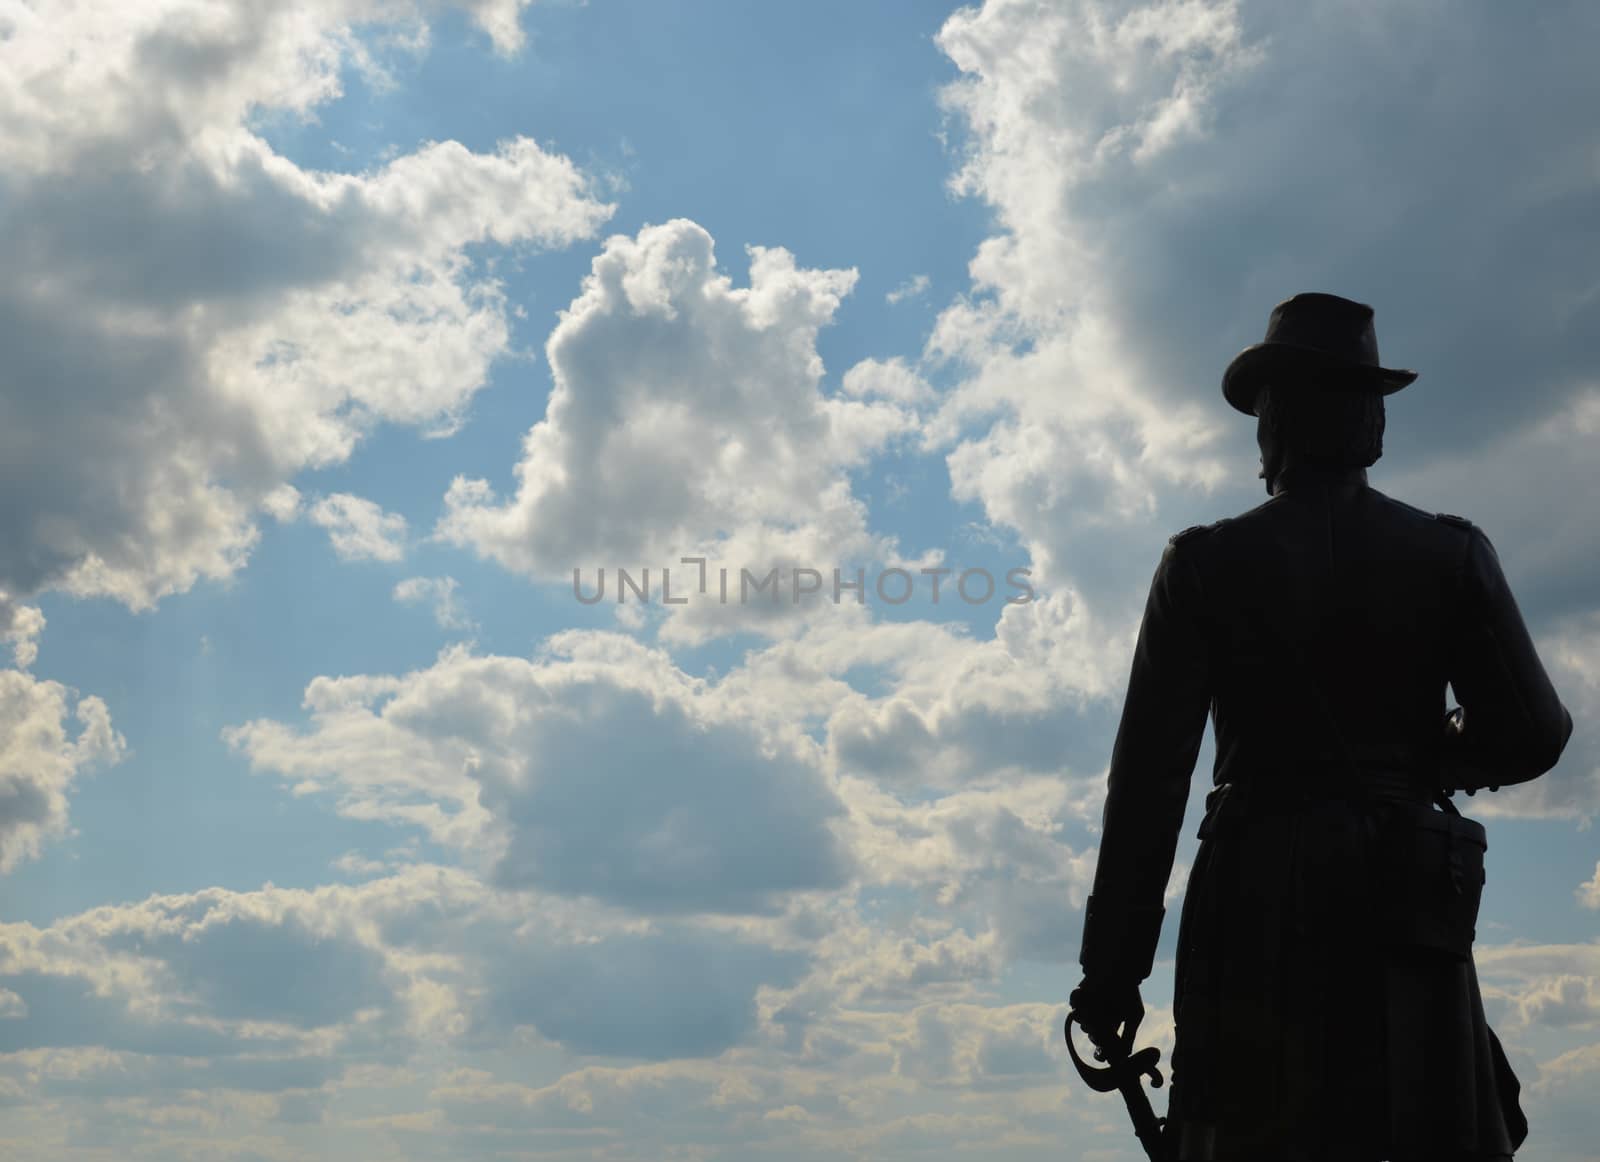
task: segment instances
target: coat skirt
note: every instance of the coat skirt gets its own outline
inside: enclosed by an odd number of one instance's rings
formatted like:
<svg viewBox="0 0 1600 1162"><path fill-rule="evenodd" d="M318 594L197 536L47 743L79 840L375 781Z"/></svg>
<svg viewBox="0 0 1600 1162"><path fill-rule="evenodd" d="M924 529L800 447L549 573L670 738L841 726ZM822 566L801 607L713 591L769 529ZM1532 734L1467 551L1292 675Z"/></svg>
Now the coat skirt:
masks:
<svg viewBox="0 0 1600 1162"><path fill-rule="evenodd" d="M1395 941L1385 934L1381 844L1388 828L1403 827L1419 804L1261 793L1229 785L1210 794L1181 915L1174 1014L1176 1027L1169 1126L1181 1162L1361 1162L1496 1162L1510 1158L1527 1133L1514 1075L1485 1017L1473 961ZM1304 781L1282 777L1260 781L1264 787Z"/></svg>

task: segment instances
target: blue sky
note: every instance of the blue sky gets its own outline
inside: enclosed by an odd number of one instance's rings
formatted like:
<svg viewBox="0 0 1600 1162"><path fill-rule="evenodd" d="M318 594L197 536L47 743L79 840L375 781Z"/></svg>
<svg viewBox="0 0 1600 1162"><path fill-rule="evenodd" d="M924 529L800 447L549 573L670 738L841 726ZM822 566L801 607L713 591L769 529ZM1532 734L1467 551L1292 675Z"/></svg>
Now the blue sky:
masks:
<svg viewBox="0 0 1600 1162"><path fill-rule="evenodd" d="M0 335L12 357L0 379L0 730L0 1151L19 1158L463 1158L951 1158L1134 1158L1118 1106L1080 1089L1058 1039L1094 857L1101 788L1144 589L1169 533L1258 503L1254 431L1220 400L1220 370L1288 293L1323 288L1374 303L1385 358L1423 376L1395 398L1374 486L1423 508L1468 514L1489 532L1579 730L1558 768L1534 785L1469 802L1491 829L1479 962L1489 1012L1521 1076L1540 1158L1590 1158L1586 1101L1600 1067L1599 760L1585 725L1600 706L1599 540L1587 510L1599 422L1590 12L1572 5L1525 18L1485 6L1309 4L1294 20L1270 4L990 0L985 6L320 1L286 10L155 0L0 12L0 145ZM737 568L987 569L1003 584L992 602L910 600L716 607L576 602L570 570L674 567L696 553ZM1170 1046L1170 960L1146 985L1149 1036ZM1213 750L1206 741L1169 903L1180 889ZM1028 567L1041 600L1005 607L1005 572Z"/></svg>

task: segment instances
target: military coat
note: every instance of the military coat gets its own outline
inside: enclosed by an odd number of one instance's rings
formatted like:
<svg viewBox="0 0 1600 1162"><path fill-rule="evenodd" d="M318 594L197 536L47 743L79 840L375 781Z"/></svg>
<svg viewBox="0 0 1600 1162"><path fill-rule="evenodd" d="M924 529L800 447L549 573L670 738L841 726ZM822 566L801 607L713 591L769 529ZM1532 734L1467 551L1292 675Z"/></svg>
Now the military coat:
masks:
<svg viewBox="0 0 1600 1162"><path fill-rule="evenodd" d="M1458 789L1526 782L1556 765L1573 723L1546 675L1488 537L1468 520L1413 508L1369 486L1365 470L1287 469L1276 496L1247 513L1179 534L1168 543L1151 584L1110 767L1100 847L1080 958L1086 974L1141 981L1150 971L1191 777L1209 713L1217 746L1213 782L1179 922L1170 1125L1182 1160L1508 1159L1527 1133L1514 1074L1486 1020L1473 961L1395 944L1374 921L1390 888L1380 872L1380 843L1397 819L1413 818L1439 782ZM1447 683L1464 711L1464 732L1445 732Z"/></svg>

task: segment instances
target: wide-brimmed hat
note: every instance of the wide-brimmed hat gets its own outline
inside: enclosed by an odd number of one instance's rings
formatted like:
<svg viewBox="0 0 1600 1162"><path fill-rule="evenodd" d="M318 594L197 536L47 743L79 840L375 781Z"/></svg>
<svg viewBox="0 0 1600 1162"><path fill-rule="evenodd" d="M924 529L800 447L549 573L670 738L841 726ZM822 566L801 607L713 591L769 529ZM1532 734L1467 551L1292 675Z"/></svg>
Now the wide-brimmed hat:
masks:
<svg viewBox="0 0 1600 1162"><path fill-rule="evenodd" d="M1244 349L1229 365L1222 378L1223 395L1236 410L1254 416L1257 391L1264 382L1275 381L1289 386L1307 382L1329 389L1393 393L1415 381L1416 371L1385 368L1380 364L1371 306L1327 293L1309 292L1296 295L1278 304L1271 313L1264 341ZM1334 375L1305 375L1309 372L1339 372Z"/></svg>

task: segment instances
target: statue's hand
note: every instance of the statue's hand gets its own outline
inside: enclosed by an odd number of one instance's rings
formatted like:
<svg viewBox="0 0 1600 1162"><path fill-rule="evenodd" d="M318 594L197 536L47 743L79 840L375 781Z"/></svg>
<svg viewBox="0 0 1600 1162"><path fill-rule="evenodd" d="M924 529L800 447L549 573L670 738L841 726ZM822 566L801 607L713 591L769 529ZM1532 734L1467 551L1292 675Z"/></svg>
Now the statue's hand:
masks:
<svg viewBox="0 0 1600 1162"><path fill-rule="evenodd" d="M1119 1042L1126 1051L1131 1051L1133 1040L1145 1011L1137 983L1087 977L1070 993L1069 1004L1082 1028L1099 1049Z"/></svg>

